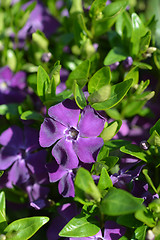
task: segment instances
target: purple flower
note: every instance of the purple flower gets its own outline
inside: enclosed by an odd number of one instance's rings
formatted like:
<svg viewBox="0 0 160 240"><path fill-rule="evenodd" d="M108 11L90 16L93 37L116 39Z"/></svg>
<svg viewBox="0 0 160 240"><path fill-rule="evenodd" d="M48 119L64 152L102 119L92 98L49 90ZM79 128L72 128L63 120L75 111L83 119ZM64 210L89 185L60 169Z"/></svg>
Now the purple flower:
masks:
<svg viewBox="0 0 160 240"><path fill-rule="evenodd" d="M0 151L0 170L5 170L9 168L8 175L8 181L12 184L16 185L20 185L27 182L32 174L32 176L36 173L36 177L39 182L43 183L46 177L44 169L46 157L46 151L42 150L38 151L35 151L40 147L38 141L38 130L25 126L23 131L20 127L16 126L12 126L4 131L0 136L0 144L3 146Z"/></svg>
<svg viewBox="0 0 160 240"><path fill-rule="evenodd" d="M121 238L125 233L126 230L125 227L122 226L113 221L106 221L104 228L104 238L102 235L101 229L96 235L88 237L74 238L68 238L71 240L117 240Z"/></svg>
<svg viewBox="0 0 160 240"><path fill-rule="evenodd" d="M24 89L26 86L26 76L25 72L21 71L17 72L14 76L11 70L8 66L4 66L6 67L0 68L0 104L16 103L20 103L21 102L25 99L26 95Z"/></svg>
<svg viewBox="0 0 160 240"><path fill-rule="evenodd" d="M49 108L48 113L50 118L45 118L41 126L40 131L40 135L39 142L42 147L49 147L56 143L52 149L52 154L58 163L65 168L69 169L73 169L78 166L79 160L85 163L91 163L95 161L98 152L103 144L103 138L97 137L103 129L105 120L89 106L86 106L81 112L76 103L70 99L66 99L65 101ZM81 117L79 121L79 119L81 113Z"/></svg>
<svg viewBox="0 0 160 240"><path fill-rule="evenodd" d="M132 56L131 58L130 56L126 58L123 62L124 63L122 63L125 69L129 69L132 65L133 61Z"/></svg>
<svg viewBox="0 0 160 240"><path fill-rule="evenodd" d="M116 62L110 65L109 66L111 71L117 70L116 69L119 65L121 63L118 62Z"/></svg>

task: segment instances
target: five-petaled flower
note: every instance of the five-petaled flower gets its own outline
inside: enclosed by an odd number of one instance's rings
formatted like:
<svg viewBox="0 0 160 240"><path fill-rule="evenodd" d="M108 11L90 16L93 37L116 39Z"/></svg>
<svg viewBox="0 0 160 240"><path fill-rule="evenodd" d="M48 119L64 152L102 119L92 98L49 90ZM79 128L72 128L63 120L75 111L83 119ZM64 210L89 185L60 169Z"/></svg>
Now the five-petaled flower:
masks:
<svg viewBox="0 0 160 240"><path fill-rule="evenodd" d="M81 111L78 107L75 102L67 98L65 101L54 106L50 107L48 111L49 117L45 118L41 126L40 131L40 135L39 142L42 147L49 147L54 145L52 149L52 154L56 160L58 164L69 169L77 168L79 161L86 163L93 163L96 159L97 154L103 144L103 138L98 137L102 131L104 127L105 120L91 107L87 106Z"/></svg>

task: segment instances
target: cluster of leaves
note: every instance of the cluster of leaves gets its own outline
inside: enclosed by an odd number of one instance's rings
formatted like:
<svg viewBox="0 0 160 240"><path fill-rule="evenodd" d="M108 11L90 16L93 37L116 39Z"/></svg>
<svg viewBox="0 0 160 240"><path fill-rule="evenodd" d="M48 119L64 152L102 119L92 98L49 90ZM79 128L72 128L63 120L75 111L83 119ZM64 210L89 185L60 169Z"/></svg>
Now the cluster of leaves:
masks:
<svg viewBox="0 0 160 240"><path fill-rule="evenodd" d="M32 11L36 6L35 1L24 10L20 9L22 5L27 2L23 0L11 5L11 1L2 1L0 12L0 49L1 67L8 65L15 73L23 69L27 74L27 96L22 103L8 103L0 105L1 124L0 133L13 124L21 126L23 121L27 122L38 130L45 117L44 107L47 113L48 108L59 103L68 98L73 99L81 110L89 105L103 115L107 119L103 130L100 135L104 142L96 161L91 167L90 171L84 168L79 168L74 179L75 197L65 199L57 193L57 184L51 183L49 196L47 200L49 204L42 211L46 217L30 217L31 214L38 214L34 211L29 209L21 213L29 217L15 220L14 213L8 213L9 225L5 212L5 191L7 201L18 204L22 204L28 201L25 193L15 186L11 189L1 189L0 198L0 239L29 239L43 225L56 216L57 208L65 203L75 202L81 209L81 213L72 218L59 232L59 238L81 238L96 235L101 229L103 232L105 222L111 220L126 228L126 234L119 239L145 240L149 229L153 233L156 240L160 239L160 203L159 199L160 185L159 171L160 163L160 120L153 113L153 105L158 106L160 57L159 23L160 19L157 12L160 8L157 0L152 1L154 6L150 12L150 1L116 0L107 5L105 0L84 1L78 0L65 0L60 8L55 7L58 1L48 0L43 2L59 23L59 29L48 38L40 29L25 38L24 49L19 49L18 33L25 25ZM126 120L129 125L136 116L143 118L143 124L150 119L155 123L147 129L150 134L146 141L148 147L144 150L134 138L132 143L127 135L123 139L123 124ZM111 176L119 177L121 173L121 159L131 157L138 162L124 171L126 175L140 166L142 171L125 184L125 189L116 186L111 179ZM151 201L146 203L143 195L135 197L132 193L134 183L137 179L148 185L148 191L151 196ZM65 89L58 93L56 91L62 82L61 72L64 68L68 74L65 84ZM129 67L125 67L125 59L132 58L132 63ZM47 53L50 57L47 61L43 61L42 56ZM51 159L51 152L48 148L48 163ZM36 107L34 100L36 98L41 108ZM68 16L63 15L64 10L68 11ZM118 63L116 68L112 71L112 66ZM119 139L112 139L120 133ZM98 180L93 180L95 174ZM143 134L143 125L140 126ZM151 75L151 81L147 78ZM5 172L1 171L1 176ZM65 51L66 46L69 50Z"/></svg>

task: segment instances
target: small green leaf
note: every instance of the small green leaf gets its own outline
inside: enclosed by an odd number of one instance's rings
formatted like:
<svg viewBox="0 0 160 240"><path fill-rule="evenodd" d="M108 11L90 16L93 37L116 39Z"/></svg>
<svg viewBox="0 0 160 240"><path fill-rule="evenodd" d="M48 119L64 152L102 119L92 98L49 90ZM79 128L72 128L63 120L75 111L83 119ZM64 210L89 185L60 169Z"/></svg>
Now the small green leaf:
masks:
<svg viewBox="0 0 160 240"><path fill-rule="evenodd" d="M111 188L108 191L108 192L104 198L102 200L100 209L102 213L111 216L118 216L122 215L129 214L136 212L137 210L142 208L142 205L143 199L137 198L132 195L126 191L121 189Z"/></svg>
<svg viewBox="0 0 160 240"><path fill-rule="evenodd" d="M109 151L114 151L121 148L121 147L129 144L130 142L125 140L119 139L117 140L112 140L105 143L105 146L109 148Z"/></svg>
<svg viewBox="0 0 160 240"><path fill-rule="evenodd" d="M133 79L133 85L132 83L133 86L137 84L138 84L139 80L139 74L138 67L133 67L126 75L124 81L129 79Z"/></svg>
<svg viewBox="0 0 160 240"><path fill-rule="evenodd" d="M6 220L6 215L5 210L6 212L6 206L5 193L4 192L0 192L0 223L7 221Z"/></svg>
<svg viewBox="0 0 160 240"><path fill-rule="evenodd" d="M122 152L138 158L139 159L140 159L146 162L150 161L150 158L148 154L144 151L142 151L142 149L138 146L134 144L128 144L126 145L121 147L120 150Z"/></svg>
<svg viewBox="0 0 160 240"><path fill-rule="evenodd" d="M136 211L135 215L136 219L137 219L142 222L146 224L146 225L150 227L154 227L156 223L154 219L153 213L148 209L146 207L142 207L144 208L137 210L139 211Z"/></svg>
<svg viewBox="0 0 160 240"><path fill-rule="evenodd" d="M152 70L152 66L148 64L143 62L139 62L133 61L133 65L139 67L141 69L145 69Z"/></svg>
<svg viewBox="0 0 160 240"><path fill-rule="evenodd" d="M149 46L151 38L151 33L152 32L148 31L145 36L142 37L140 41L140 53L145 53L147 50Z"/></svg>
<svg viewBox="0 0 160 240"><path fill-rule="evenodd" d="M111 72L109 67L104 67L102 68L95 73L90 79L88 85L88 90L90 94L98 90L102 87L109 84L111 79Z"/></svg>
<svg viewBox="0 0 160 240"><path fill-rule="evenodd" d="M142 222L136 219L134 215L135 214L129 214L125 215L122 215L117 218L117 223L126 227L131 228L136 228L142 225Z"/></svg>
<svg viewBox="0 0 160 240"><path fill-rule="evenodd" d="M128 56L127 52L122 48L120 47L113 47L115 48L111 49L107 55L104 60L104 65L110 65L116 62L119 62L126 59Z"/></svg>
<svg viewBox="0 0 160 240"><path fill-rule="evenodd" d="M135 236L137 240L145 240L146 234L147 226L142 226L138 227L135 231Z"/></svg>
<svg viewBox="0 0 160 240"><path fill-rule="evenodd" d="M75 70L71 72L66 82L66 86L71 89L74 82L74 80L76 80L78 85L82 88L84 87L88 80L89 72L90 68L90 64L89 60L86 60L81 63L81 64L77 66Z"/></svg>
<svg viewBox="0 0 160 240"><path fill-rule="evenodd" d="M153 132L155 129L160 136L160 118L150 130L150 134L151 136Z"/></svg>
<svg viewBox="0 0 160 240"><path fill-rule="evenodd" d="M112 86L111 89L111 93L110 98L105 101L100 103L96 103L92 104L92 107L96 110L105 110L113 107L120 102L125 95L126 95L129 90L131 86L133 81L132 79L127 79L129 80L124 81Z"/></svg>
<svg viewBox="0 0 160 240"><path fill-rule="evenodd" d="M46 52L48 52L48 48L49 42L47 38L45 37L44 33L38 30L32 34L32 39L34 43L35 41L35 43L38 47L42 49Z"/></svg>
<svg viewBox="0 0 160 240"><path fill-rule="evenodd" d="M24 120L32 120L43 121L44 119L40 113L33 111L28 110L28 111L23 112L21 116L21 119Z"/></svg>
<svg viewBox="0 0 160 240"><path fill-rule="evenodd" d="M160 135L156 132L158 131L154 130L151 135L147 141L150 145L156 146L160 146Z"/></svg>
<svg viewBox="0 0 160 240"><path fill-rule="evenodd" d="M73 0L72 3L71 9L70 10L70 14L76 13L79 12L83 12L82 4L82 0Z"/></svg>
<svg viewBox="0 0 160 240"><path fill-rule="evenodd" d="M98 227L98 222L95 217L90 216L89 214L84 214L82 211L82 213L71 219L65 226L61 231L59 234L59 236L64 237L85 237L92 236L98 233L100 229L99 225Z"/></svg>
<svg viewBox="0 0 160 240"><path fill-rule="evenodd" d="M47 92L50 84L50 79L48 75L44 69L40 66L38 67L37 78L37 93L41 100L43 101L47 100L46 99Z"/></svg>
<svg viewBox="0 0 160 240"><path fill-rule="evenodd" d="M79 108L83 109L87 104L85 97L85 96L82 90L78 85L76 82L77 81L74 81L73 90L74 95L75 99L76 102L79 107Z"/></svg>
<svg viewBox="0 0 160 240"><path fill-rule="evenodd" d="M87 199L88 197L88 201L90 199L94 200L98 202L100 202L101 198L101 194L100 194L99 190L95 184L93 179L91 175L87 170L83 168L79 168L76 175L75 182L75 197L77 197L83 200Z"/></svg>
<svg viewBox="0 0 160 240"><path fill-rule="evenodd" d="M6 235L7 239L18 240L26 240L28 239L36 233L39 229L41 227L49 221L49 218L47 217L31 217L29 218L25 218L17 220L8 225L4 230L4 232Z"/></svg>
<svg viewBox="0 0 160 240"><path fill-rule="evenodd" d="M113 187L113 184L107 171L103 166L100 177L98 184L98 186L99 190L104 190L108 188Z"/></svg>
<svg viewBox="0 0 160 240"><path fill-rule="evenodd" d="M118 127L119 129L119 123L118 121L114 121L110 123L107 127L103 129L102 133L99 135L103 138L104 142L108 141L113 138L116 134L117 132ZM122 122L121 123L122 125Z"/></svg>
<svg viewBox="0 0 160 240"><path fill-rule="evenodd" d="M54 66L51 72L51 77L52 75L51 80L51 86L52 86L51 90L51 94L54 94L55 96L55 88L57 87L54 87L60 84L60 74L61 66L59 61L57 61L54 65Z"/></svg>

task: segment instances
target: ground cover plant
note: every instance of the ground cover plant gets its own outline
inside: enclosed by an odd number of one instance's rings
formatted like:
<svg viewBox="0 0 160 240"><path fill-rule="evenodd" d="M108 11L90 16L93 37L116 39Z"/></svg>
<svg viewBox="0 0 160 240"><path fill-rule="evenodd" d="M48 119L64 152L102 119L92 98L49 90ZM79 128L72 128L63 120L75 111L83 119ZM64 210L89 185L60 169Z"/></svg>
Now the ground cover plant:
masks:
<svg viewBox="0 0 160 240"><path fill-rule="evenodd" d="M0 7L0 185L0 240L25 240L30 239L57 240L61 239L72 240L160 240L160 123L160 9L159 0L61 0L0 0Z"/></svg>

